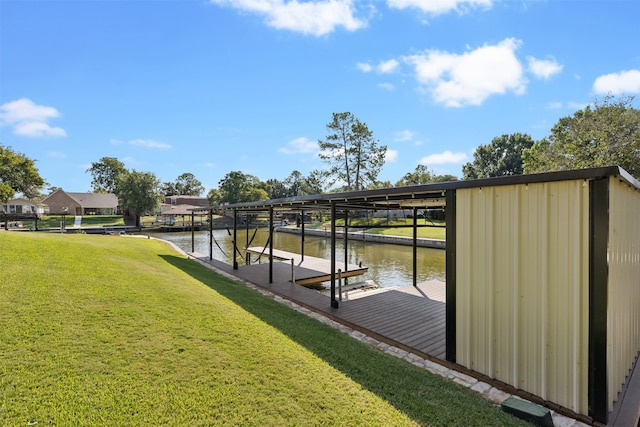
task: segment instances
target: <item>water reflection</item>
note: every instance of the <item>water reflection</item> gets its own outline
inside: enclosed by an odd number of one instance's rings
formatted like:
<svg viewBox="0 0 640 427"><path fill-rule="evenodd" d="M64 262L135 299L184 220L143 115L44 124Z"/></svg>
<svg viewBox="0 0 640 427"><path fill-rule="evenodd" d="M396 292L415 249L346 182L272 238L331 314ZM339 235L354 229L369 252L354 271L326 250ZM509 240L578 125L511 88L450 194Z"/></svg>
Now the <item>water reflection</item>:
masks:
<svg viewBox="0 0 640 427"><path fill-rule="evenodd" d="M360 262L370 270L358 280L372 280L382 287L412 284L412 247L406 246L358 241L349 241L346 257L348 263L355 264ZM445 250L417 247L417 282L429 280L445 280ZM232 235L226 230L214 230L211 250L213 258L231 264L233 255ZM330 238L305 236L304 249L305 255L330 259L331 255ZM268 229L262 228L257 230L237 230L237 241L241 251L248 243L252 246L268 246ZM301 235L274 232L274 248L297 253L301 252ZM189 253L192 249L191 232L172 233L144 233L172 242ZM208 231L195 232L195 251L205 255L210 254ZM339 266L344 263L345 255L343 240L339 239L336 245L336 260Z"/></svg>

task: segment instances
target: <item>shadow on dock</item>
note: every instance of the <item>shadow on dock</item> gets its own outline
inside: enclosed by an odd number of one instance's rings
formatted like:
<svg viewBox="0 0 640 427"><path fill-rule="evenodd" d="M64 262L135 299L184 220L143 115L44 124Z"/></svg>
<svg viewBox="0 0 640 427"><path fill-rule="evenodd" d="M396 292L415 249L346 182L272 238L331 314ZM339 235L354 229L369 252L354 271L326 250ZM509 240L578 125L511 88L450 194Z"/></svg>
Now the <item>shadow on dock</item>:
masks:
<svg viewBox="0 0 640 427"><path fill-rule="evenodd" d="M363 292L359 298L349 298L349 292L344 293L338 308L331 308L330 297L319 292L291 282L291 267L289 263L281 261L273 263L273 282L269 283L268 264L255 264L247 266L241 266L236 270L226 263L216 260L211 260L201 254L193 253L189 256L214 269L251 283L347 326L370 336L380 341L411 352L426 358L444 361L446 349L445 332L446 327L445 318L446 303L445 298L445 283L437 281L424 282L415 287L409 285Z"/></svg>

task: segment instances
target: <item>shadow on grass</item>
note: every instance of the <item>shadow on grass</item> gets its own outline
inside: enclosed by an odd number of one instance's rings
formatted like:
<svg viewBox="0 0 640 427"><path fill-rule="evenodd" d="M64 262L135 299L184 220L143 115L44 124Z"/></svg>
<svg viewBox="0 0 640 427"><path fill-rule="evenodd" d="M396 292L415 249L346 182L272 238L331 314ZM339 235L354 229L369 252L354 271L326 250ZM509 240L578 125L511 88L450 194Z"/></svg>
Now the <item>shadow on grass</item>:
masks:
<svg viewBox="0 0 640 427"><path fill-rule="evenodd" d="M276 328L291 339L298 343L365 388L391 404L421 425L483 425L528 425L498 410L476 393L362 343L280 303L264 296L242 284L220 275L192 260L176 256L161 256L164 260L188 274L238 305L261 320Z"/></svg>

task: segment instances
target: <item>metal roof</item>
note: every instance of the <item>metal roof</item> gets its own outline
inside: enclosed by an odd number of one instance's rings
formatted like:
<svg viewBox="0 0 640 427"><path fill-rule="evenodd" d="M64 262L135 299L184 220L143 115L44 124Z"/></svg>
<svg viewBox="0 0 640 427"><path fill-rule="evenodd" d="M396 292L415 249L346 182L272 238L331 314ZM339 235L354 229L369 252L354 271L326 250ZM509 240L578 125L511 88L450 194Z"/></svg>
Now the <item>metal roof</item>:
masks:
<svg viewBox="0 0 640 427"><path fill-rule="evenodd" d="M241 203L194 208L192 211L225 210L251 211L280 210L306 210L329 209L333 204L344 209L369 209L374 210L424 208L436 208L445 206L445 196L447 191L465 188L476 188L496 186L524 184L582 179L588 180L613 176L619 176L633 186L640 190L640 182L618 166L605 167L522 175L516 175L460 181L455 181L389 188L310 195Z"/></svg>

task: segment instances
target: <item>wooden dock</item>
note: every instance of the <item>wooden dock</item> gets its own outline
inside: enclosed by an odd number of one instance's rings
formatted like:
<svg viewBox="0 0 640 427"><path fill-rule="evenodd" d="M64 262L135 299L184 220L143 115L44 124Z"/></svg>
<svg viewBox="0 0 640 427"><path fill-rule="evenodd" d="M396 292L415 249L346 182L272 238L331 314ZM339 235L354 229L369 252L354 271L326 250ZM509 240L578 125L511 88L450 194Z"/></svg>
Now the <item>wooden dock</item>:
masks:
<svg viewBox="0 0 640 427"><path fill-rule="evenodd" d="M349 298L349 292L344 292L338 308L332 308L330 297L315 290L294 284L290 280L290 262L273 262L273 282L269 283L269 264L254 264L240 267L236 270L226 263L216 260L211 260L200 254L189 254L204 263L233 276L240 278L309 309L366 334L378 340L412 352L432 358L444 360L446 351L445 340L445 286L443 282L433 281L421 283L415 288L411 285L372 290L368 296L361 295L357 298Z"/></svg>
<svg viewBox="0 0 640 427"><path fill-rule="evenodd" d="M289 274L288 280L292 282L292 276L295 283L299 285L314 285L331 280L331 262L326 259L304 255L304 258L299 254L281 250L273 249L273 253L274 261L273 265L274 273L278 269L278 276L282 278L287 270ZM357 276L365 274L369 269L360 265L348 264L345 271L343 263L337 263L335 274L339 268L343 278ZM268 249L260 246L246 248L245 252L256 254L268 257ZM257 264L260 265L266 265L268 269L268 264Z"/></svg>

